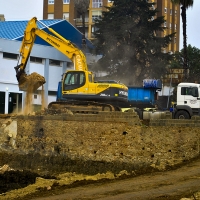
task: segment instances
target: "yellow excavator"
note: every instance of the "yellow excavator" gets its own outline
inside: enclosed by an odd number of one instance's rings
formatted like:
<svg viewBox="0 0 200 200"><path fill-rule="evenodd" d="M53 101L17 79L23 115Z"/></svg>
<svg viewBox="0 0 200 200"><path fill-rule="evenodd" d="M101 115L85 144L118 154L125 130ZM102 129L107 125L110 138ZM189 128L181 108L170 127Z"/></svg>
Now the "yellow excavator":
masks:
<svg viewBox="0 0 200 200"><path fill-rule="evenodd" d="M19 85L19 89L25 91L29 90L33 92L45 83L45 78L39 74L35 72L29 75L28 76L25 72L26 65L32 49L36 36L38 36L68 57L74 65L74 70L67 70L63 75L61 83L61 97L57 101L49 103L48 108L66 108L76 112L105 111L119 111L118 102L127 102L128 98L128 88L123 84L115 81L111 81L95 82L94 77L92 72L88 70L85 54L80 50L70 41L64 38L51 28L48 27L44 24L35 17L29 21L25 30L20 50L20 58L16 67L14 67L16 71L16 75ZM37 23L40 23L49 30L53 34L49 34L43 30L38 28Z"/></svg>

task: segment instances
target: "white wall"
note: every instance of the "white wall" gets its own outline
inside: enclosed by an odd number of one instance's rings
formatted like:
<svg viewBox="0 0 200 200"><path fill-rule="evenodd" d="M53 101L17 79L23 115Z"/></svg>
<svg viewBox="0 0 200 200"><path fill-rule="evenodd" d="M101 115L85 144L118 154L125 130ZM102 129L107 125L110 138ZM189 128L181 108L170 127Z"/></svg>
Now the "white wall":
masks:
<svg viewBox="0 0 200 200"><path fill-rule="evenodd" d="M9 92L16 93L22 93L24 100L26 93L20 90L19 92L18 82L16 78L16 73L14 68L18 63L18 59L13 59L3 58L3 52L17 54L18 56L19 52L18 51L21 45L21 41L13 41L4 39L0 39L0 91L6 94L5 100L6 104L5 113L9 112L8 111L8 104L7 106ZM67 57L52 47L39 45L34 45L30 56L38 57L43 59L43 63L37 63L28 61L26 68L26 73L29 74L33 72L36 72L44 76L45 63L45 59L49 59L60 60L62 66L59 66L49 65L49 78L44 79L49 80L48 87L48 91L57 91L58 83L61 79L62 74L66 69L63 65L64 62L71 62ZM35 94L36 99L33 98L33 104L37 104L41 105L41 86ZM56 100L56 96L46 96L47 104L51 102Z"/></svg>
<svg viewBox="0 0 200 200"><path fill-rule="evenodd" d="M49 83L48 87L50 91L57 91L58 87L58 82L61 80L62 76L62 67L60 66L56 66L50 65L49 70Z"/></svg>
<svg viewBox="0 0 200 200"><path fill-rule="evenodd" d="M173 93L173 89L175 88L167 86L162 86L162 90L158 92L158 95L161 96L169 96L170 94L170 97Z"/></svg>
<svg viewBox="0 0 200 200"><path fill-rule="evenodd" d="M11 59L3 59L3 52L0 52L0 82L3 83L11 83L17 85L18 83L16 78L16 74L14 68L17 64L17 60Z"/></svg>

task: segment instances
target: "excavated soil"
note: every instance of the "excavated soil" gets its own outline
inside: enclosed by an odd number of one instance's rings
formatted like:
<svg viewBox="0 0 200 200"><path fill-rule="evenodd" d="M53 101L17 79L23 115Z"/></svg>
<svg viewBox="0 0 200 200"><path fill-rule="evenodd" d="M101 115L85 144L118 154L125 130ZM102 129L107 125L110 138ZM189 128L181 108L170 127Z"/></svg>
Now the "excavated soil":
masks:
<svg viewBox="0 0 200 200"><path fill-rule="evenodd" d="M58 199L61 200L68 199L72 200L91 199L114 200L120 199L155 200L176 200L180 199L184 197L191 197L191 199L200 199L199 193L194 193L200 189L200 159L199 159L177 169L163 172L156 172L151 174L143 175L137 177L127 178L120 180L109 181L103 180L99 182L93 183L84 181L82 182L77 182L71 187L76 186L75 188L60 187L58 186L53 189L42 194L43 196L47 195L46 199L45 197L40 198L28 196L32 199L43 200L54 200Z"/></svg>
<svg viewBox="0 0 200 200"><path fill-rule="evenodd" d="M40 177L40 175L36 173L31 172L27 170L23 170L21 171L17 170L17 171L12 170L10 171L6 171L2 174L0 174L0 194L11 191L17 189L23 188L29 186L27 185L34 184L35 182L37 177ZM54 177L44 176L42 177L48 179L53 178ZM1 195L0 198L1 200Z"/></svg>
<svg viewBox="0 0 200 200"><path fill-rule="evenodd" d="M200 190L200 158L196 159L176 168L170 170L157 172L148 173L143 175L130 175L124 171L118 174L113 174L108 172L104 174L98 174L91 176L82 174L68 173L60 174L54 177L37 177L37 174L26 172L28 171L20 172L10 172L9 176L6 174L0 178L8 176L7 178L1 180L7 181L7 185L11 184L12 185L17 184L16 180L21 180L21 183L18 182L24 188L16 190L10 190L12 191L0 195L1 200L45 200L93 200L97 199L108 200L120 200L124 199L139 200L179 200L187 197L187 200L200 200L200 193L196 192ZM25 188L27 184L31 184Z"/></svg>
<svg viewBox="0 0 200 200"><path fill-rule="evenodd" d="M33 92L35 91L46 82L44 77L39 74L35 72L34 72L29 75L28 75L24 73L23 72L20 76L19 83L19 89L24 91Z"/></svg>
<svg viewBox="0 0 200 200"><path fill-rule="evenodd" d="M42 86L41 95L41 109L44 109L46 105L46 102L44 92L44 85L45 81L44 77L34 72L30 75L23 75L20 79L19 87L24 88L22 89L26 90L25 105L23 113L24 114L26 115L32 113L33 111L33 105L32 107L33 101L33 93L41 86Z"/></svg>

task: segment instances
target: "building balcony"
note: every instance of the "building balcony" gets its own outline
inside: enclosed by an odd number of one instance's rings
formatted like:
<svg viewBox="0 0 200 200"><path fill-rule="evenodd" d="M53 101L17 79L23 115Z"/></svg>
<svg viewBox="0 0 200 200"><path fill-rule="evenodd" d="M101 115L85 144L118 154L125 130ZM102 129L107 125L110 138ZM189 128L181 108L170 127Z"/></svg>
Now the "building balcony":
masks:
<svg viewBox="0 0 200 200"><path fill-rule="evenodd" d="M82 18L77 18L75 19L74 19L76 27L82 27ZM89 23L89 18L85 18L85 26L88 27Z"/></svg>

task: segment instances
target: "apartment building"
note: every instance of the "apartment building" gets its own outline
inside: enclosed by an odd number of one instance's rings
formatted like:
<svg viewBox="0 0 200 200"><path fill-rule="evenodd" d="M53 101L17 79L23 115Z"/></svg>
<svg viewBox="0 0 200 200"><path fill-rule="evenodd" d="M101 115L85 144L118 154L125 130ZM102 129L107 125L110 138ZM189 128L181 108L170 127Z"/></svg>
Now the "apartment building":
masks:
<svg viewBox="0 0 200 200"><path fill-rule="evenodd" d="M164 28L165 26L166 28L164 32L157 33L159 34L159 36L163 37L166 35L176 32L176 34L172 42L169 46L168 49L164 49L165 52L170 52L174 53L175 51L179 51L180 30L180 6L177 4L175 4L171 3L171 0L150 0L151 2L155 2L156 4L156 6L159 11L158 16L164 16L165 18Z"/></svg>
<svg viewBox="0 0 200 200"><path fill-rule="evenodd" d="M158 35L163 37L171 33L176 32L176 35L172 43L168 49L164 49L163 51L168 52L172 52L179 51L179 46L180 14L180 9L179 5L172 4L170 0L148 0L156 3L155 7L159 10L158 16L165 16L165 23L162 25L166 27L166 31L158 33ZM74 4L74 0L44 0L44 6L43 19L65 19L73 25L82 32L82 19L80 15L76 11ZM112 0L90 0L89 8L86 14L85 19L85 29L86 37L90 40L94 39L93 33L95 30L94 19L102 15L102 11L106 10L105 6L109 6L112 4Z"/></svg>
<svg viewBox="0 0 200 200"><path fill-rule="evenodd" d="M79 30L82 32L82 17L77 13L75 8L74 5L74 0L44 0L44 5L43 18L46 19L65 19L71 23L73 25ZM87 14L86 12L85 21L85 28L86 37L90 40L94 39L93 33L95 30L94 23L94 19L97 18L102 15L102 11L106 10L105 6L110 6L112 2L111 0L90 0L89 8Z"/></svg>

